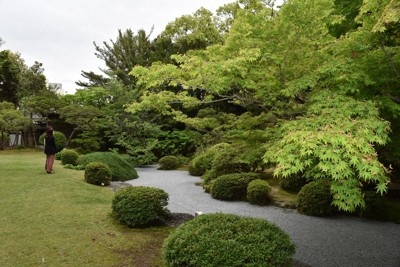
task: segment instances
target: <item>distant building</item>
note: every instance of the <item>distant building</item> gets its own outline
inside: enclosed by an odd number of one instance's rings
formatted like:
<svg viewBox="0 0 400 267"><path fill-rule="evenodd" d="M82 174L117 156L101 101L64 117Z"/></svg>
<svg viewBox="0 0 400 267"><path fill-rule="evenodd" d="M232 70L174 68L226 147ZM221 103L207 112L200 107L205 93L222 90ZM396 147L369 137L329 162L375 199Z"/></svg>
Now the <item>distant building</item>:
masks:
<svg viewBox="0 0 400 267"><path fill-rule="evenodd" d="M65 93L62 88L62 83L48 83L48 88L60 95L64 95Z"/></svg>

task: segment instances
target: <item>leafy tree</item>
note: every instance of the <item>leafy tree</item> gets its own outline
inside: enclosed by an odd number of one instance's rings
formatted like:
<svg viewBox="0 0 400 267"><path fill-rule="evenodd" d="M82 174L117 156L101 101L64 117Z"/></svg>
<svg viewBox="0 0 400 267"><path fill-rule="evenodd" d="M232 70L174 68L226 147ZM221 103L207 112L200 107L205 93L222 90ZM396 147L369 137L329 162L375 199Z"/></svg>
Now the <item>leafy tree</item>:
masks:
<svg viewBox="0 0 400 267"><path fill-rule="evenodd" d="M65 106L60 109L60 117L70 124L74 126L73 130L68 138L66 146L67 148L73 136L77 131L81 132L83 138L90 139L91 142L95 143L88 147L94 147L99 148L98 141L96 138L92 139L89 137L93 137L92 138L98 134L97 130L96 132L97 127L96 120L100 114L100 112L98 108L91 106L85 106L74 104L70 104L72 105Z"/></svg>
<svg viewBox="0 0 400 267"><path fill-rule="evenodd" d="M24 100L24 109L31 113L38 115L42 115L41 116L44 120L47 126L49 122L49 114L52 114L56 112L60 105L58 95L48 90L45 90Z"/></svg>
<svg viewBox="0 0 400 267"><path fill-rule="evenodd" d="M174 54L183 54L190 50L204 49L210 45L221 43L222 39L216 17L208 10L204 8L201 8L192 14L194 15L185 15L175 19L173 22L168 23L164 31L162 32L158 41L164 39L171 40L175 49Z"/></svg>
<svg viewBox="0 0 400 267"><path fill-rule="evenodd" d="M374 145L378 144L383 145L388 141L389 123L379 118L379 111L373 103L360 101L345 96L333 95L328 91L324 91L313 96L311 100L313 102L305 115L293 121L284 122L281 128L282 136L278 143L268 143L264 161L278 163L274 174L285 177L303 172L310 179L322 179L327 178L332 180L331 190L334 195L333 204L346 211L354 211L357 206L364 207L362 192L362 184L376 184L377 192L382 193L386 192L388 180L385 167L379 162Z"/></svg>
<svg viewBox="0 0 400 267"><path fill-rule="evenodd" d="M151 44L149 37L144 30L139 30L136 35L130 28L123 33L120 29L118 32L118 36L116 41L110 40L110 44L104 41L102 47L94 42L96 52L95 54L99 59L103 60L108 69L101 70L107 77L111 78L115 77L125 85L132 85L134 82L133 77L128 75L131 69L136 65L143 65L145 66L149 64L149 59ZM100 86L109 79L91 72L87 72L83 71L82 73L83 77L88 78L90 82L79 82L76 84L83 86L89 85L92 86Z"/></svg>
<svg viewBox="0 0 400 267"><path fill-rule="evenodd" d="M12 103L16 106L18 103L18 93L20 77L21 67L21 60L19 55L15 54L8 50L0 51L0 101L7 101Z"/></svg>
<svg viewBox="0 0 400 267"><path fill-rule="evenodd" d="M36 61L31 67L27 67L27 66L23 68L21 74L21 78L18 93L20 99L34 95L38 95L42 92L48 89L46 86L46 78L43 73L44 71L43 64Z"/></svg>
<svg viewBox="0 0 400 267"><path fill-rule="evenodd" d="M4 102L0 102L0 125L1 139L4 140L4 132L14 132L19 133L19 131L27 129L31 123L31 121L29 118L25 117L23 113L19 110L15 108L14 104L9 102L3 101Z"/></svg>

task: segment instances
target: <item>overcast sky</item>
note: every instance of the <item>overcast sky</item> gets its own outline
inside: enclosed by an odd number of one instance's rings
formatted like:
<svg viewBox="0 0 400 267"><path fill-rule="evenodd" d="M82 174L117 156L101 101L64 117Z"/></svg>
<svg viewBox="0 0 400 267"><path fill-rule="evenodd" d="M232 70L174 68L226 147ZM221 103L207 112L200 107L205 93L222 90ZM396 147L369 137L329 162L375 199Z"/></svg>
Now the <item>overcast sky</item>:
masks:
<svg viewBox="0 0 400 267"><path fill-rule="evenodd" d="M57 83L62 83L64 92L74 93L77 87L74 82L82 79L80 70L99 72L98 68L103 66L103 62L94 55L95 50L93 45L93 41L99 44L110 39L116 40L118 29L125 30L129 28L136 32L140 29L144 29L148 33L154 24L153 38L163 31L167 23L180 16L192 14L202 6L214 12L218 7L235 0L140 0L40 0L0 0L0 37L5 41L0 50L8 49L14 52L19 52L29 67L36 61L43 63L48 82Z"/></svg>

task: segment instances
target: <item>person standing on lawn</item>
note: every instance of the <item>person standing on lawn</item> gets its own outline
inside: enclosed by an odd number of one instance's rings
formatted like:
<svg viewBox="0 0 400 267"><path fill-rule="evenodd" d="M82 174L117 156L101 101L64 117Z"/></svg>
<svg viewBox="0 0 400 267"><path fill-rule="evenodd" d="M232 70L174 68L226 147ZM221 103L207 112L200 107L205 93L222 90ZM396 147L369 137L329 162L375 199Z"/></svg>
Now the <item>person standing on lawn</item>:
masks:
<svg viewBox="0 0 400 267"><path fill-rule="evenodd" d="M53 130L51 126L50 126L46 128L46 133L44 143L45 143L44 152L46 155L46 163L45 168L47 173L49 174L54 173L53 168L54 161L55 159L55 155L57 152L56 143L55 138L53 134Z"/></svg>

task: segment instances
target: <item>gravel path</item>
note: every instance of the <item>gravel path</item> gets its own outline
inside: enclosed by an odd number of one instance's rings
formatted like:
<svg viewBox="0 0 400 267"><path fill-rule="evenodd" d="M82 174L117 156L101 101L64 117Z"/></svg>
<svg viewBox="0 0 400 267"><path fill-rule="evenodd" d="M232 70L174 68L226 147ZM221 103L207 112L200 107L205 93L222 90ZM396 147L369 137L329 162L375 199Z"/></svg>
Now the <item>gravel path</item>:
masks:
<svg viewBox="0 0 400 267"><path fill-rule="evenodd" d="M251 205L246 202L231 202L215 200L210 195L205 193L201 187L194 184L200 182L201 178L189 176L187 172L181 171L158 171L155 166L141 168L136 168L140 178L126 182L136 186L149 186L164 189L169 195L169 203L168 207L171 212L194 214L197 210L206 213L213 213L217 212L230 213L246 216L263 218L277 225L290 235L296 246L295 259L303 263L316 267L328 267L333 266L348 267L400 267L400 224L388 223L384 222L345 217L327 218L320 218L301 215L294 210L284 209L273 207L262 207Z"/></svg>

